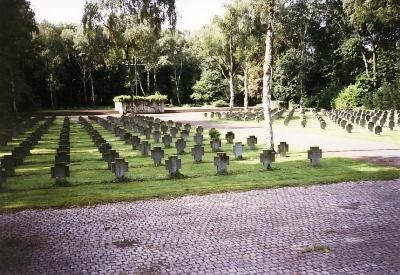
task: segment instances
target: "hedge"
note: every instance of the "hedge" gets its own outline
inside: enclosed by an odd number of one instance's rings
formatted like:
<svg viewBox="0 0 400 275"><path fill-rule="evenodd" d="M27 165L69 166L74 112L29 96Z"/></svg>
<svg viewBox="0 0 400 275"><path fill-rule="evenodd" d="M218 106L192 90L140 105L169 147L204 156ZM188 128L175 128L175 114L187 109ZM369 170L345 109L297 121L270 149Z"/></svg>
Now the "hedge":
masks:
<svg viewBox="0 0 400 275"><path fill-rule="evenodd" d="M166 102L168 101L168 97L164 95L163 95L158 94L149 96L145 97L141 96L136 96L124 95L118 96L113 99L114 102L130 102L134 101L157 102Z"/></svg>

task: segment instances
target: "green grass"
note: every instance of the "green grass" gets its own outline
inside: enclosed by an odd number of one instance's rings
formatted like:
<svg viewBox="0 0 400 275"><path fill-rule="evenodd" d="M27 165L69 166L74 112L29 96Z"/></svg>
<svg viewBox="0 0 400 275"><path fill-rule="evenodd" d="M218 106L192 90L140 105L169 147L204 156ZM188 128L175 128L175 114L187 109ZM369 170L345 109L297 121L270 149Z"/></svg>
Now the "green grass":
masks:
<svg viewBox="0 0 400 275"><path fill-rule="evenodd" d="M154 167L151 157L141 157L139 152L132 149L98 124L92 124L124 159L129 162L129 171L126 175L127 180L119 183L115 181L115 177L107 168L107 164L102 160L100 155L82 126L75 122L71 122L71 159L69 185L65 187L56 186L50 176L50 168L53 161L59 134L62 124L62 118L58 118L55 123L43 137L42 141L38 144L22 165L17 168L17 176L9 179L0 192L0 212L5 212L37 208L61 208L112 202L127 201L156 198L171 198L190 194L199 195L217 192L241 191L292 186L305 186L346 181L392 179L400 177L400 170L393 168L347 159L331 158L323 159L320 167L311 167L304 153L298 152L291 152L288 158L278 158L273 170L264 171L259 161L259 154L262 147L253 151L245 150L245 160L236 161L232 158L231 145L224 143L222 149L230 154L231 160L229 171L226 175L217 175L212 159L214 155L211 151L207 134L204 143L206 151L203 164L195 164L189 152L194 143L188 141L186 153L181 156L183 168L180 172L185 176L180 179L169 179L165 166ZM165 149L166 157L176 153L175 149Z"/></svg>

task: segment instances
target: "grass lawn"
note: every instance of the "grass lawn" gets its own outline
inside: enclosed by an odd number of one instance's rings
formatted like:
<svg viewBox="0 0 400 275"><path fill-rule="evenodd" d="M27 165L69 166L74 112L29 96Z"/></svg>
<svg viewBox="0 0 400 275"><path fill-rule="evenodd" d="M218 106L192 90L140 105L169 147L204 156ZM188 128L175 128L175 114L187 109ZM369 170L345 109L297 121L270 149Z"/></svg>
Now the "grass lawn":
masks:
<svg viewBox="0 0 400 275"><path fill-rule="evenodd" d="M259 154L262 148L253 151L245 150L245 160L236 161L232 158L231 145L224 143L222 149L230 154L231 160L228 175L216 175L216 169L213 164L213 157L206 132L204 144L206 152L203 164L195 164L189 152L193 145L192 136L187 144L186 154L182 155L182 179L169 179L165 166L154 167L151 157L144 157L99 125L95 123L92 124L129 164L128 181L121 183L115 182L114 176L107 168L107 164L103 160L86 132L81 125L76 122L71 122L71 158L69 186L64 187L56 186L50 176L50 169L54 156L63 119L59 117L49 131L26 159L23 165L19 166L16 171L17 176L9 179L0 192L0 212L6 212L26 209L41 208L61 208L112 202L157 198L169 198L191 194L204 194L216 192L237 191L272 188L288 186L306 186L316 184L322 184L346 181L392 179L400 177L399 169L346 159L333 158L323 159L321 167L311 167L304 153L291 152L288 158L278 158L273 170L264 171L259 161ZM175 149L165 149L166 156L175 154ZM11 147L2 148L0 153L5 154ZM153 146L162 144L155 144L151 141Z"/></svg>

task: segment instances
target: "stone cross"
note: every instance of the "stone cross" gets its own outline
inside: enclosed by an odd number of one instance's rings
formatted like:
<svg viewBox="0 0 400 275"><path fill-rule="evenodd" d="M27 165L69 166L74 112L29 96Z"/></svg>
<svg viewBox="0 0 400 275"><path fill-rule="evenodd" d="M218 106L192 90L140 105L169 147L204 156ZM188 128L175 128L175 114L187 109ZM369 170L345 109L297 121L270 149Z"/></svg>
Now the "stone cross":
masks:
<svg viewBox="0 0 400 275"><path fill-rule="evenodd" d="M235 159L243 159L244 145L240 142L236 142L233 146L233 153L235 157Z"/></svg>
<svg viewBox="0 0 400 275"><path fill-rule="evenodd" d="M327 125L325 121L321 121L320 124L321 129L324 130L325 130Z"/></svg>
<svg viewBox="0 0 400 275"><path fill-rule="evenodd" d="M51 168L51 176L54 180L55 178L56 183L64 183L66 182L66 178L70 176L69 167L66 163L54 163L56 164L52 167Z"/></svg>
<svg viewBox="0 0 400 275"><path fill-rule="evenodd" d="M218 155L214 157L214 167L215 165L217 169L217 173L223 173L227 172L227 170L229 163L229 157L225 152L221 152L216 154Z"/></svg>
<svg viewBox="0 0 400 275"><path fill-rule="evenodd" d="M319 166L320 164L320 160L322 157L322 150L317 147L311 147L309 151L308 149L308 159L309 159L312 166Z"/></svg>
<svg viewBox="0 0 400 275"><path fill-rule="evenodd" d="M182 127L182 123L180 122L176 122L175 125L178 130L180 130Z"/></svg>
<svg viewBox="0 0 400 275"><path fill-rule="evenodd" d="M345 127L346 131L349 133L351 133L353 129L353 125L351 123L347 123Z"/></svg>
<svg viewBox="0 0 400 275"><path fill-rule="evenodd" d="M55 163L65 163L69 164L70 162L70 156L69 152L65 151L60 151L56 153L55 158Z"/></svg>
<svg viewBox="0 0 400 275"><path fill-rule="evenodd" d="M181 133L181 138L185 140L186 142L188 140L189 136L189 132L186 130L182 130Z"/></svg>
<svg viewBox="0 0 400 275"><path fill-rule="evenodd" d="M178 156L179 154L183 154L186 147L186 141L184 139L180 138L178 139L177 140L175 144L177 151Z"/></svg>
<svg viewBox="0 0 400 275"><path fill-rule="evenodd" d="M123 136L123 140L124 140L126 144L131 144L131 140L132 134L128 133L125 133Z"/></svg>
<svg viewBox="0 0 400 275"><path fill-rule="evenodd" d="M265 169L271 169L272 167L272 163L275 162L275 157L276 153L272 150L263 150L263 153L260 154L260 161Z"/></svg>
<svg viewBox="0 0 400 275"><path fill-rule="evenodd" d="M172 120L168 120L167 125L170 127L172 127L174 123Z"/></svg>
<svg viewBox="0 0 400 275"><path fill-rule="evenodd" d="M202 162L202 161L204 154L204 147L200 145L195 145L191 150L193 158L194 157L194 162L198 163Z"/></svg>
<svg viewBox="0 0 400 275"><path fill-rule="evenodd" d="M141 144L141 139L137 136L132 136L131 139L132 149L134 150L138 150L139 148L140 142Z"/></svg>
<svg viewBox="0 0 400 275"><path fill-rule="evenodd" d="M255 146L257 143L257 137L253 136L249 136L251 137L247 138L247 144L251 150L257 149L255 147Z"/></svg>
<svg viewBox="0 0 400 275"><path fill-rule="evenodd" d="M144 135L145 135L147 140L149 140L151 137L151 129L150 128L146 128L144 131Z"/></svg>
<svg viewBox="0 0 400 275"><path fill-rule="evenodd" d="M128 161L127 163L124 159L118 158L116 158L112 163L112 167L111 169L112 171L115 175L119 179L124 177L126 172L128 172Z"/></svg>
<svg viewBox="0 0 400 275"><path fill-rule="evenodd" d="M70 143L68 139L60 139L59 142L60 147L61 146L70 147Z"/></svg>
<svg viewBox="0 0 400 275"><path fill-rule="evenodd" d="M235 137L235 134L232 132L227 132L225 136L226 139L229 144L233 144L233 141Z"/></svg>
<svg viewBox="0 0 400 275"><path fill-rule="evenodd" d="M160 166L163 158L164 158L164 149L163 151L161 147L154 147L151 151L151 156L154 162L155 167L156 166Z"/></svg>
<svg viewBox="0 0 400 275"><path fill-rule="evenodd" d="M168 128L168 126L164 124L164 125L161 126L161 131L164 135L168 133L169 126Z"/></svg>
<svg viewBox="0 0 400 275"><path fill-rule="evenodd" d="M374 132L376 135L380 135L382 132L382 127L380 125L376 125L374 128Z"/></svg>
<svg viewBox="0 0 400 275"><path fill-rule="evenodd" d="M111 165L113 161L117 158L119 158L119 153L114 150L110 150L107 152L103 153L103 159L107 162L108 166L108 169L110 169L112 168Z"/></svg>
<svg viewBox="0 0 400 275"><path fill-rule="evenodd" d="M175 155L168 157L168 160L165 160L166 171L167 169L168 171L170 176L174 176L178 174L179 174L179 170L182 168L182 164L181 159L177 158L179 157Z"/></svg>
<svg viewBox="0 0 400 275"><path fill-rule="evenodd" d="M159 143L160 141L161 136L161 132L157 130L153 132L153 138L155 143Z"/></svg>
<svg viewBox="0 0 400 275"><path fill-rule="evenodd" d="M204 130L205 129L201 126L197 126L196 129L196 133L199 134L203 134Z"/></svg>
<svg viewBox="0 0 400 275"><path fill-rule="evenodd" d="M139 146L139 150L142 156L149 156L151 148L151 147L148 141L142 141Z"/></svg>
<svg viewBox="0 0 400 275"><path fill-rule="evenodd" d="M189 132L187 133L190 133L191 129L191 124L188 123L184 125L184 129Z"/></svg>
<svg viewBox="0 0 400 275"><path fill-rule="evenodd" d="M173 138L176 138L176 136L178 132L178 128L176 127L171 127L170 129L170 133Z"/></svg>
<svg viewBox="0 0 400 275"><path fill-rule="evenodd" d="M281 142L278 146L278 153L279 153L281 157L286 157L288 152L289 152L289 145L285 142Z"/></svg>
<svg viewBox="0 0 400 275"><path fill-rule="evenodd" d="M375 126L374 122L370 121L369 123L368 121L368 129L371 133L374 129L374 125Z"/></svg>
<svg viewBox="0 0 400 275"><path fill-rule="evenodd" d="M15 147L12 152L12 156L13 156L17 164L22 164L24 159L26 155L26 150L24 148L20 147Z"/></svg>
<svg viewBox="0 0 400 275"><path fill-rule="evenodd" d="M393 130L395 126L395 123L392 119L390 122L389 120L388 126L391 131L393 131Z"/></svg>
<svg viewBox="0 0 400 275"><path fill-rule="evenodd" d="M162 141L164 145L164 148L170 148L172 142L172 138L171 135L167 134L168 135L165 135L162 137Z"/></svg>
<svg viewBox="0 0 400 275"><path fill-rule="evenodd" d="M217 152L220 151L221 144L221 140L217 138L215 138L211 140L210 143L211 147L213 152Z"/></svg>
<svg viewBox="0 0 400 275"><path fill-rule="evenodd" d="M12 177L10 176L15 176L15 168L17 164L13 156L11 155L4 155L2 160L1 161L1 168L4 168L6 172L7 176Z"/></svg>
<svg viewBox="0 0 400 275"><path fill-rule="evenodd" d="M198 145L202 145L203 143L203 135L199 133L196 133L193 138L195 144Z"/></svg>

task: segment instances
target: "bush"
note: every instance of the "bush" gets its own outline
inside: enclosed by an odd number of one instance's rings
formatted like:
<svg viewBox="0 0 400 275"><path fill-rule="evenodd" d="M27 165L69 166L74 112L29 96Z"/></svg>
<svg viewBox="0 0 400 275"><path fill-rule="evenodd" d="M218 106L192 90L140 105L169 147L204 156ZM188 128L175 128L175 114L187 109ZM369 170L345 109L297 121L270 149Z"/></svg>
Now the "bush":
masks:
<svg viewBox="0 0 400 275"><path fill-rule="evenodd" d="M350 109L362 107L364 104L364 99L365 95L369 92L364 89L357 83L358 84L350 85L342 90L339 94L337 98L333 100L333 106L337 109Z"/></svg>
<svg viewBox="0 0 400 275"><path fill-rule="evenodd" d="M386 83L382 85L374 95L372 100L374 108L378 108L384 110L394 109L399 110L400 108L400 81L399 79L396 83L392 84L388 84Z"/></svg>
<svg viewBox="0 0 400 275"><path fill-rule="evenodd" d="M229 107L229 103L225 102L227 101L222 100L218 100L214 102L213 101L213 106L218 107Z"/></svg>
<svg viewBox="0 0 400 275"><path fill-rule="evenodd" d="M218 138L222 135L221 134L217 129L213 128L211 130L210 128L209 135L211 139L214 139Z"/></svg>
<svg viewBox="0 0 400 275"><path fill-rule="evenodd" d="M114 97L114 102L122 102L137 101L156 102L166 102L168 101L168 97L157 92L155 93L157 94L145 97L139 96L122 95L120 96Z"/></svg>

